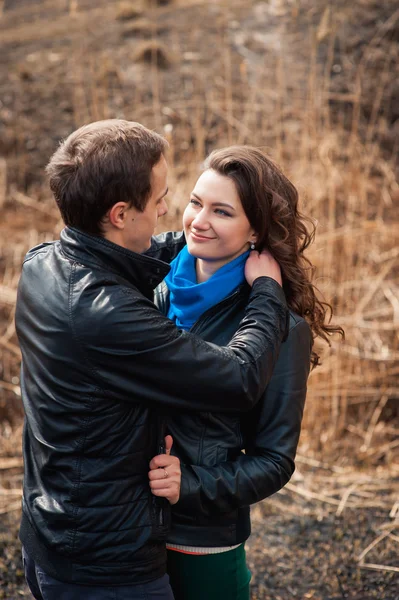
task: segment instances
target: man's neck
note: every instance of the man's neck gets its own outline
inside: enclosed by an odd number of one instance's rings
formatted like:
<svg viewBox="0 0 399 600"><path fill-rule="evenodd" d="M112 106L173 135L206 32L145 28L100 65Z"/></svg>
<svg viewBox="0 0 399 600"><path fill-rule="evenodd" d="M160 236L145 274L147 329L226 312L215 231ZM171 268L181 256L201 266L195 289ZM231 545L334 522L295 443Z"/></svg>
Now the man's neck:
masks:
<svg viewBox="0 0 399 600"><path fill-rule="evenodd" d="M119 246L123 246L123 241L121 238L120 232L117 230L109 229L104 232L103 237L107 240Z"/></svg>

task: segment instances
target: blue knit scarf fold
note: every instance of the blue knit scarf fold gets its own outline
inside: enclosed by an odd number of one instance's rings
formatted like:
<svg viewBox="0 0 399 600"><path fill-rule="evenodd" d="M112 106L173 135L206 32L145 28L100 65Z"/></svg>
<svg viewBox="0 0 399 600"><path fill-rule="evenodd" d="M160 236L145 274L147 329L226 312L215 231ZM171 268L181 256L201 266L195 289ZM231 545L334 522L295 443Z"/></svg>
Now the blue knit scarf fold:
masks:
<svg viewBox="0 0 399 600"><path fill-rule="evenodd" d="M204 312L234 292L245 281L244 268L249 252L245 252L219 269L205 282L197 283L195 257L189 254L187 247L185 247L171 263L171 269L165 279L166 284L170 293L170 307L167 316L181 329L189 330Z"/></svg>

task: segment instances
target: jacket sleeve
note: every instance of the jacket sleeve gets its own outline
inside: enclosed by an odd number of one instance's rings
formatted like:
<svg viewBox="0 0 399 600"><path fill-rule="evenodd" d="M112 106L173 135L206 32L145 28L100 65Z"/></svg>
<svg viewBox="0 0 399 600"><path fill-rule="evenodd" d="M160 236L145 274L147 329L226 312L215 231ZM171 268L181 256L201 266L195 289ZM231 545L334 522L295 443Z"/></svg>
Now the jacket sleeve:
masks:
<svg viewBox="0 0 399 600"><path fill-rule="evenodd" d="M155 404L195 410L246 411L253 407L259 399L271 377L279 352L281 342L286 333L288 312L282 288L272 279L263 276L254 282L246 312L237 332L227 347L219 347L189 333L177 329L172 322L161 314L150 300L131 292L130 288L121 287L120 292L112 295L112 303L106 294L103 301L94 294L92 319L89 311L79 311L78 304L73 317L75 334L88 368L97 381L100 391L111 399L123 402ZM98 323L98 310L102 315L101 328Z"/></svg>
<svg viewBox="0 0 399 600"><path fill-rule="evenodd" d="M181 495L177 505L179 512L199 513L204 516L227 512L255 503L275 493L288 482L294 471L294 460L299 437L309 371L312 339L310 329L305 321L301 320L291 330L287 340L282 346L278 363L263 398L253 410L243 417L243 426L247 439L245 454L241 453L235 460L226 461L212 467L181 465L182 471Z"/></svg>

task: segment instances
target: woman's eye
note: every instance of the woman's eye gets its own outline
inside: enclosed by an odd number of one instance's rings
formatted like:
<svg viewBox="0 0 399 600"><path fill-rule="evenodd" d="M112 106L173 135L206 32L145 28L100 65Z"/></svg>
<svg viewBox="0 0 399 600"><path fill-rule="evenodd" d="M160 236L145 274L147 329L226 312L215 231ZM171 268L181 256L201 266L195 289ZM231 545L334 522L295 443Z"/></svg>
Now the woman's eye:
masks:
<svg viewBox="0 0 399 600"><path fill-rule="evenodd" d="M231 215L229 213L222 209L216 209L215 211L216 213L221 215L224 216L230 217Z"/></svg>
<svg viewBox="0 0 399 600"><path fill-rule="evenodd" d="M200 204L197 200L193 199L190 199L190 204L194 205L195 206L200 206Z"/></svg>

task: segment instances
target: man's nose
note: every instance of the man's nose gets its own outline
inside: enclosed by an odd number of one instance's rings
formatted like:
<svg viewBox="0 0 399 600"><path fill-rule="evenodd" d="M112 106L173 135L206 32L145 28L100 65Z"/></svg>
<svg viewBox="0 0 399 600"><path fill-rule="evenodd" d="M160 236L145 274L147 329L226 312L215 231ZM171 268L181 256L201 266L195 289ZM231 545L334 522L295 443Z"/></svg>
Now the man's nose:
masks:
<svg viewBox="0 0 399 600"><path fill-rule="evenodd" d="M164 216L168 211L168 206L165 199L164 198L161 204L158 212L158 216Z"/></svg>

